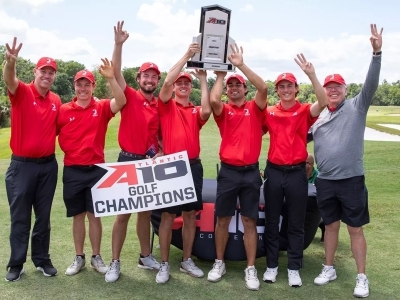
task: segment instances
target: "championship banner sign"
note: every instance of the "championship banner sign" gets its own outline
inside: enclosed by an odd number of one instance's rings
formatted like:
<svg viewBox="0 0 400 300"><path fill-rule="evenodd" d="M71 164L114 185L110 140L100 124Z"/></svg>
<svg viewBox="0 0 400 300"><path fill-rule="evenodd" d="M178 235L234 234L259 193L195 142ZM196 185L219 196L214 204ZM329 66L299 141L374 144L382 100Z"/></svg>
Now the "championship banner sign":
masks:
<svg viewBox="0 0 400 300"><path fill-rule="evenodd" d="M197 201L187 151L177 153L156 158L136 161L97 164L108 171L91 189L95 216L98 217L146 211L184 204Z"/></svg>

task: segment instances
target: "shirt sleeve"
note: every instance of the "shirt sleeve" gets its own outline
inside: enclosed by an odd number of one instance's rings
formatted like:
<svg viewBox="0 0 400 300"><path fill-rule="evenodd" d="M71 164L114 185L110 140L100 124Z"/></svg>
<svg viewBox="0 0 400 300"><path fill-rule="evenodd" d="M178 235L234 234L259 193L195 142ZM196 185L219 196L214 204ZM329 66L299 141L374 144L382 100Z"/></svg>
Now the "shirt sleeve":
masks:
<svg viewBox="0 0 400 300"><path fill-rule="evenodd" d="M209 119L203 120L202 121L201 114L201 106L196 106L197 112L197 121L199 126L199 130L200 129L205 125L208 120Z"/></svg>
<svg viewBox="0 0 400 300"><path fill-rule="evenodd" d="M168 113L175 104L172 98L169 99L168 102L164 102L160 99L158 97L158 110L160 115L164 115L164 114Z"/></svg>
<svg viewBox="0 0 400 300"><path fill-rule="evenodd" d="M253 114L254 112L258 120L262 123L264 123L265 120L265 116L266 108L262 110L259 108L255 101L256 100L251 100L250 103L249 107L251 110Z"/></svg>
<svg viewBox="0 0 400 300"><path fill-rule="evenodd" d="M215 115L215 114L213 110L213 115L215 122L216 120L217 125L221 124L225 120L225 116L227 109L226 110L226 105L227 104L223 103L223 107L220 115L219 116Z"/></svg>
<svg viewBox="0 0 400 300"><path fill-rule="evenodd" d="M26 97L24 96L28 93L31 92L29 85L21 81L19 81L17 88L14 94L12 94L8 89L7 91L10 101L12 105L18 105L23 102L23 101Z"/></svg>

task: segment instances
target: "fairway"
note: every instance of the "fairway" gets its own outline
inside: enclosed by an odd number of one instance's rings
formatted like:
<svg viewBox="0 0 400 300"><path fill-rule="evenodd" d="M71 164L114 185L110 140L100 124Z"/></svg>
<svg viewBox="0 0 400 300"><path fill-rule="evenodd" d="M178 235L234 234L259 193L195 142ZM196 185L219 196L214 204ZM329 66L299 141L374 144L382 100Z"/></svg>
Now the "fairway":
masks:
<svg viewBox="0 0 400 300"><path fill-rule="evenodd" d="M262 275L265 270L265 258L257 258L256 265L261 286L258 292L250 291L245 287L244 276L245 262L227 262L227 273L219 283L209 283L206 278L193 278L179 271L179 263L181 259L181 251L172 246L170 255L171 279L166 285L160 285L155 282L156 272L137 269L139 248L135 230L136 215L132 215L128 230L128 235L121 256L121 277L116 283L106 283L103 276L89 267L91 251L87 236L85 245L86 261L86 268L75 276L64 276L65 269L71 264L75 254L71 230L71 218L67 218L62 197L62 154L58 147L57 156L59 164L59 179L52 211L52 231L50 249L51 258L58 271L57 277L47 278L35 269L30 259L29 252L24 274L18 282L8 282L0 280L0 299L353 299L352 293L355 284L356 268L350 249L349 238L345 226L341 227L339 245L335 261L338 279L326 286L315 286L312 281L320 272L324 258L323 244L319 242L320 230L304 254L304 268L300 271L303 282L301 289L288 287L286 267L287 260L285 251L280 253L278 282L271 284L262 283ZM367 264L367 273L370 283L370 299L399 299L400 263L399 257L400 245L399 227L400 221L400 142L388 142L366 141L364 162L369 193L369 206L371 221L364 229L368 245ZM0 179L2 183L0 190L0 220L2 228L0 235L1 254L0 261L3 271L0 275L4 278L9 257L9 211L4 182L4 175L10 162L9 137L9 129L0 129ZM205 178L215 178L219 155L220 136L215 121L211 118L201 131L202 160ZM400 131L376 124L400 124L400 107L370 107L367 123L369 127L389 133L400 135ZM117 139L119 115L110 122L106 144L106 162L115 162L119 151ZM101 253L105 262L109 264L111 257L111 235L112 225L115 217L103 217L103 236ZM265 160L270 139L265 135L260 158L260 168L265 168ZM206 275L211 268L212 262L193 258ZM159 250L155 248L153 252L157 259L161 259ZM313 153L313 144L309 143L309 151Z"/></svg>

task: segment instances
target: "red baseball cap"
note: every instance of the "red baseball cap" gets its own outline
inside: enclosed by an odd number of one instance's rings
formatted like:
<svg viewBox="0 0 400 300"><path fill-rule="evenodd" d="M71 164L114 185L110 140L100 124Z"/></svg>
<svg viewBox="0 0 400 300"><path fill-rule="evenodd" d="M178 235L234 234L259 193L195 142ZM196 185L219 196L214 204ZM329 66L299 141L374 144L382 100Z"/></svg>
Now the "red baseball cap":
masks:
<svg viewBox="0 0 400 300"><path fill-rule="evenodd" d="M159 76L160 72L157 65L153 63L149 62L144 62L146 63L143 63L139 70L139 72L143 72L148 70L150 69L154 69L157 73Z"/></svg>
<svg viewBox="0 0 400 300"><path fill-rule="evenodd" d="M48 57L43 57L41 58L40 58L36 65L36 69L41 69L45 67L52 67L56 72L57 70L57 65L56 61L52 58Z"/></svg>
<svg viewBox="0 0 400 300"><path fill-rule="evenodd" d="M275 82L275 86L277 86L279 83L280 82L285 80L293 83L297 84L297 80L293 74L291 73L281 73L277 78Z"/></svg>
<svg viewBox="0 0 400 300"><path fill-rule="evenodd" d="M76 81L82 78L84 78L88 80L92 83L95 83L95 78L92 72L91 72L87 70L82 70L78 72L77 72L75 76L74 81Z"/></svg>
<svg viewBox="0 0 400 300"><path fill-rule="evenodd" d="M235 79L239 80L239 82L245 85L246 83L245 79L240 75L238 74L233 74L229 76L226 80L226 84L228 84L228 82L232 79L237 78Z"/></svg>
<svg viewBox="0 0 400 300"><path fill-rule="evenodd" d="M338 83L339 84L344 85L346 84L344 79L343 78L340 74L330 74L332 75L328 75L325 79L323 86L324 87L328 84L332 82Z"/></svg>
<svg viewBox="0 0 400 300"><path fill-rule="evenodd" d="M192 82L192 79L189 73L181 72L180 71L179 75L175 81L175 82L179 80L178 79L182 78L186 78L187 79L191 82Z"/></svg>

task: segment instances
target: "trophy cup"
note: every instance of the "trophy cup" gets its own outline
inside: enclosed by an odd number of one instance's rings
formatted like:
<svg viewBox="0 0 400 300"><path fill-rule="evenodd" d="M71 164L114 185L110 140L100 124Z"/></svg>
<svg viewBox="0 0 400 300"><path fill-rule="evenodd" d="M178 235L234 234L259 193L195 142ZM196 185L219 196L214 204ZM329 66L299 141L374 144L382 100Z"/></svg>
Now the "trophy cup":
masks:
<svg viewBox="0 0 400 300"><path fill-rule="evenodd" d="M212 5L210 6L205 6L201 8L201 14L199 36L193 38L193 42L197 42L200 46L201 52L194 55L187 63L186 69L192 68L210 70L235 71L235 67L228 61L228 55L232 52L230 45L234 45L235 41L229 37L229 31L231 10L218 5Z"/></svg>

